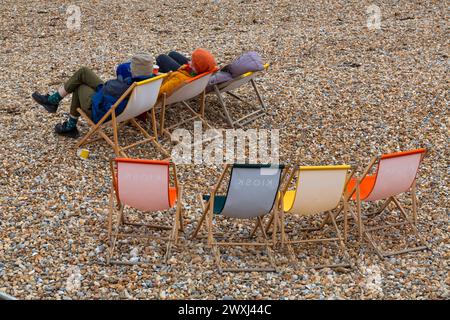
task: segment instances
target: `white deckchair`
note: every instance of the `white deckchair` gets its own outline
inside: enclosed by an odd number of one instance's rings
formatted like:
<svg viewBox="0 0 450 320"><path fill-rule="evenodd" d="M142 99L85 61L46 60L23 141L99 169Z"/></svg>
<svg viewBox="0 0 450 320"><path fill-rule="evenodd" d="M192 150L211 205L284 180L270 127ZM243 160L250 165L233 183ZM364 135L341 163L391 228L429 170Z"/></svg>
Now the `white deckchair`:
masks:
<svg viewBox="0 0 450 320"><path fill-rule="evenodd" d="M160 121L160 132L170 137L172 130L189 121L199 120L208 127L212 128L204 118L205 112L205 89L212 75L216 70L201 74L185 82L186 83L169 96L163 95L162 107ZM166 109L175 105L179 104L187 108L193 115L193 116L174 124L169 127L165 127L165 117ZM198 113L189 105L187 101L196 97L200 95L200 108Z"/></svg>
<svg viewBox="0 0 450 320"><path fill-rule="evenodd" d="M113 147L114 151L117 156L127 157L125 150L132 148L143 143L152 142L167 158L169 154L157 141L157 132L155 112L153 108L157 100L162 81L168 74L164 74L142 81L133 83L128 89L117 101L103 117L96 124L88 117L84 111L78 108L78 111L91 127L88 133L77 143L77 147L99 140L95 139L88 140L94 133L98 133L107 143ZM129 121L141 132L145 139L126 146L121 147L119 144L118 130L119 124ZM134 118L139 115L151 110L153 131L153 136L148 133ZM128 102L123 112L118 115L114 112L117 107L122 101L129 97ZM107 125L111 125L113 130L113 141L108 137L103 130Z"/></svg>
<svg viewBox="0 0 450 320"><path fill-rule="evenodd" d="M224 112L219 115L225 119L232 128L236 126L241 127L249 123L266 114L266 107L254 80L262 71L248 72L226 82L213 85L212 90L208 93L215 93ZM249 106L254 108L255 106L238 96L233 91L250 82L251 83L259 102L259 106L256 106L255 110L238 119L233 120L228 109L225 101L223 95L225 93ZM269 64L264 64L264 70L268 70Z"/></svg>

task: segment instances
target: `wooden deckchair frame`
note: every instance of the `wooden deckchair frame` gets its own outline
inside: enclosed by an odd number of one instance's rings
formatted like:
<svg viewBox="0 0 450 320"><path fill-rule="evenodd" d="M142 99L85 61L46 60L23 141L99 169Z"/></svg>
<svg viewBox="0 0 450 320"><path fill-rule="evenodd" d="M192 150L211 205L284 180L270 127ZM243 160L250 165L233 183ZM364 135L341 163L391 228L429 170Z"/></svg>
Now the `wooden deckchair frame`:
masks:
<svg viewBox="0 0 450 320"><path fill-rule="evenodd" d="M199 110L200 111L196 112L187 101L181 101L170 104L167 104L167 99L168 97L166 93L163 93L162 96L160 118L160 127L159 131L162 135L166 135L170 140L171 134L171 130L177 128L181 125L188 122L199 120L206 126L210 129L214 129L205 119L206 93L206 85L205 87L198 97L200 98L199 105ZM186 108L192 115L192 116L168 127L165 126L166 116L166 112L168 108L175 105L180 105ZM216 71L215 70L198 76L189 80L185 85L199 78L207 75ZM184 85L177 89L180 90ZM191 100L196 98L194 96ZM172 93L173 95L176 91Z"/></svg>
<svg viewBox="0 0 450 320"><path fill-rule="evenodd" d="M223 83L213 85L213 91L216 95L222 108L223 112L219 112L219 114L223 119L227 121L229 125L233 128L238 127L243 128L246 124L250 123L263 116L267 113L267 109L253 77L250 81L259 102L259 106L256 106L256 110L249 113L239 119L233 120L227 107L227 105L222 94L225 93L231 97L245 104L250 107L255 107L255 105L245 100L231 91L226 91L226 88L230 85L246 77L254 76L258 73L263 71L262 69L261 71L249 72ZM268 70L269 64L264 64L264 70Z"/></svg>
<svg viewBox="0 0 450 320"><path fill-rule="evenodd" d="M108 264L123 264L127 265L140 264L144 264L148 263L147 261L134 263L122 261L112 260L117 240L124 237L139 238L144 238L148 240L167 241L166 250L164 260L166 263L170 255L172 244L178 244L179 238L179 232L184 232L183 222L182 199L183 188L178 181L176 166L174 163L170 162L169 167L172 168L173 180L177 194L177 198L175 208L175 214L174 221L172 226L138 223L131 223L126 221L124 211L125 205L120 202L119 196L116 190L118 187L116 178L117 176L117 170L115 170L114 165L115 159L110 159L110 168L112 176L112 184L109 202L109 210L107 224L107 230L109 246L107 261ZM151 229L164 230L172 230L169 236L165 237L162 237L138 233L120 233L120 227L125 225L139 227L146 227ZM114 233L113 232L113 221L112 216L115 210L117 208L119 215L118 224ZM114 197L116 200L116 207L114 204Z"/></svg>
<svg viewBox="0 0 450 320"><path fill-rule="evenodd" d="M292 246L293 244L306 243L329 242L336 242L341 250L345 259L349 262L345 263L322 265L318 265L308 266L309 269L348 267L353 268L353 266L345 244L348 232L347 217L348 211L348 202L347 202L343 192L340 202L336 208L340 206L343 208L344 220L343 236L342 236L335 219L335 213L331 210L327 212L323 221L330 219L337 236L332 238L307 239L303 240L289 240L287 234L285 226L284 197L295 176L299 173L300 166L294 164L284 187L280 193L279 208L270 217L265 229L267 233L273 223L273 240L275 244L276 242L277 225L280 224L281 242L280 240L281 246L287 248L292 258L298 261ZM346 190L348 184L355 170L351 169L346 178L344 185L344 190ZM322 223L320 227L316 228L305 228L300 230L305 232L321 230L326 223Z"/></svg>
<svg viewBox="0 0 450 320"><path fill-rule="evenodd" d="M89 139L93 134L97 133L112 147L116 155L117 156L128 157L124 151L139 145L150 142L168 158L170 154L162 145L158 143L158 134L154 106L150 108L153 135L151 135L134 119L127 120L146 138L140 141L124 146L119 146L119 139L118 130L121 124L122 124L128 121L125 121L120 124L117 123L116 109L124 99L128 98L132 93L137 84L134 81L131 85L108 111L97 123L94 123L80 107L77 110L90 126L90 130L88 132L77 144L77 149L79 147L99 140L99 138L95 139ZM111 123L113 134L113 140L109 137L106 134L103 130L107 124ZM144 81L148 82L158 80L168 75L164 74ZM107 121L111 116L111 121Z"/></svg>
<svg viewBox="0 0 450 320"><path fill-rule="evenodd" d="M427 243L425 241L420 235L417 229L417 208L416 185L416 177L414 180L409 190L412 198L412 206L411 210L412 214L412 218L408 216L408 214L405 209L398 200L396 196L392 196L386 199L378 210L369 214L368 216L379 215L388 208L391 203L394 203L399 210L404 219L403 222L382 225L377 227L367 228L364 224L361 209L360 184L373 168L375 166L377 166L382 158L380 155L372 158L369 164L363 172L362 176L356 179L356 184L345 197L350 200L352 196L356 193L356 216L358 227L360 240L366 239L381 259L391 256L416 251L431 250ZM405 225L410 226L414 234L422 245L418 246L410 247L400 250L384 252L372 237L371 232L377 230L381 230ZM428 151L426 151L421 154L420 164ZM336 215L340 213L339 211Z"/></svg>
<svg viewBox="0 0 450 320"><path fill-rule="evenodd" d="M212 188L209 200L204 202L201 195L198 196L202 207L203 212L193 233L191 239L196 238L204 222L206 221L208 245L211 247L215 258L216 265L221 273L224 272L277 272L277 270L270 243L268 242L268 238L264 228L262 218L260 217L255 218L255 228L260 230L263 236L264 242L260 242L256 241L252 242L225 242L223 241L219 242L215 239L213 227L214 205L214 198L224 180L226 173L234 166L230 164L226 164L215 186ZM266 250L271 266L271 268L259 268L255 267L249 268L222 268L222 261L220 251L220 247L231 247L233 246L256 246L254 247L264 246ZM276 197L272 210L278 207L278 197ZM284 172L284 170L280 178L280 182L282 181ZM273 242L271 246L275 246Z"/></svg>

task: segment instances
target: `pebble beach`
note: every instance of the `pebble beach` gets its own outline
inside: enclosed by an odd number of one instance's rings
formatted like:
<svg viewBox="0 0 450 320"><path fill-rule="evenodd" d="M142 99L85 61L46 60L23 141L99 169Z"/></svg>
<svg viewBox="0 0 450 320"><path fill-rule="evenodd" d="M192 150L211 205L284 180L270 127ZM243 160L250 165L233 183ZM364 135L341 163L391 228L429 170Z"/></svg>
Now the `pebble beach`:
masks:
<svg viewBox="0 0 450 320"><path fill-rule="evenodd" d="M449 180L449 68L448 5L443 1L286 1L171 0L165 1L44 1L2 0L0 4L0 98L0 291L21 299L444 299L450 299ZM211 250L204 239L189 239L202 213L198 195L209 192L221 173L221 166L194 164L178 166L178 179L183 186L184 230L167 263L163 263L165 245L156 241L122 241L118 247L121 257L128 261L150 260L148 265L106 265L107 237L106 223L111 183L109 160L115 156L112 148L102 141L87 146L90 154L86 161L77 156L76 140L55 135L53 126L69 113L70 99L64 99L58 113L50 114L32 100L31 92L54 90L81 66L90 66L103 80L114 78L116 66L138 52L150 52L153 56L175 50L188 54L198 47L206 48L214 54L219 65L225 65L246 51L257 51L270 66L256 80L269 112L245 128L279 130L280 162L286 164L317 165L349 164L360 174L373 156L391 152L421 148L429 149L417 176L418 230L431 249L380 259L367 242L360 242L356 225L351 220L347 249L354 266L350 269L308 269L308 263L327 259L335 250L317 245L296 247L298 262L292 263L283 249L274 250L278 272L218 273ZM231 264L255 264L267 258L259 249L228 249L222 255ZM376 234L388 249L399 249L416 241L400 228ZM226 123L216 115L220 107L216 96L206 95L206 120L215 128L226 128ZM221 220L216 226L225 234L246 237L253 224ZM136 148L130 155L137 158L162 159L156 148L147 145ZM146 219L152 222L171 223L172 215L160 213L147 217L131 209L130 220ZM381 10L380 28L368 28L368 8L373 4ZM71 26L69 5L80 9L80 27ZM230 110L235 117L246 111L240 103L227 98ZM256 101L251 85L238 89L240 94ZM121 135L131 143L136 131L126 126ZM82 119L78 128L84 135L90 128ZM400 201L410 208L411 198L400 196ZM382 221L396 218L394 214L380 217ZM169 150L170 140L162 143Z"/></svg>

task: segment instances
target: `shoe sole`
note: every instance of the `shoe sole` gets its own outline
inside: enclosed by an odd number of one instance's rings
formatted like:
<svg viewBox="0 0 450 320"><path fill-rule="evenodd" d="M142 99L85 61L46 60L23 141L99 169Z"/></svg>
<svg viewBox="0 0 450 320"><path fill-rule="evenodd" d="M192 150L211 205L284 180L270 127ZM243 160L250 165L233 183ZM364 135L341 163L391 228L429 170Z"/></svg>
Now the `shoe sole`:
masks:
<svg viewBox="0 0 450 320"><path fill-rule="evenodd" d="M54 106L50 105L44 104L36 100L34 96L32 96L33 100L41 106L44 107L47 112L52 113L56 113L57 111L55 108L54 110Z"/></svg>
<svg viewBox="0 0 450 320"><path fill-rule="evenodd" d="M74 139L78 138L80 135L78 131L75 133L68 133L60 132L62 133L56 132L55 133L61 136L68 137Z"/></svg>

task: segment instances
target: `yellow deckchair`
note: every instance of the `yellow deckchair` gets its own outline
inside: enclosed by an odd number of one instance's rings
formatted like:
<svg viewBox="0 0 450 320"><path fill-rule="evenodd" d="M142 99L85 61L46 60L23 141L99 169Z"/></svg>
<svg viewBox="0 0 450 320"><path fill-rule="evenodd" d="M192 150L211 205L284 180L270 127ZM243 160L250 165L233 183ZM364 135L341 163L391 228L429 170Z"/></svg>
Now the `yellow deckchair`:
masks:
<svg viewBox="0 0 450 320"><path fill-rule="evenodd" d="M345 245L345 240L347 237L347 210L348 206L344 194L348 183L353 173L348 171L352 168L347 165L337 165L333 166L293 166L285 187L281 194L281 209L275 212L274 236L275 236L278 223L281 228L281 242L282 246L286 245L293 256L296 256L291 245L305 243L319 243L334 242L338 244L344 257L349 262L339 263L334 263L310 266L310 268L337 267L349 267L351 264ZM297 234L290 233L289 240L285 227L286 217L289 217L291 221L296 217L318 216L321 215L326 215L325 219L330 219L332 223L332 228L328 231L335 232L333 236L318 238L301 239L295 238ZM338 209L340 206L343 208L344 218L343 236L335 220L335 214L333 211ZM319 231L326 232L327 227L321 228L312 228L302 229L299 231ZM296 188L293 190L286 190L296 176Z"/></svg>

